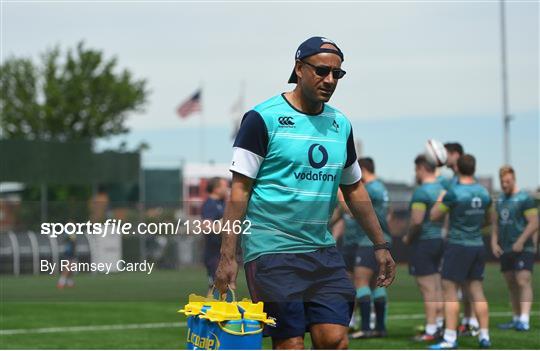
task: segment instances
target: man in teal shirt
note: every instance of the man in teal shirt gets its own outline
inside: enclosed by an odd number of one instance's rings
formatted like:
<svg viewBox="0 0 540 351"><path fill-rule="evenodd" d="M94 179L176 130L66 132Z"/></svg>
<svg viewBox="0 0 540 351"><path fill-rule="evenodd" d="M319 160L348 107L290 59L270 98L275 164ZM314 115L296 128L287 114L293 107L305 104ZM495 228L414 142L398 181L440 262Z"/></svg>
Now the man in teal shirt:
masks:
<svg viewBox="0 0 540 351"><path fill-rule="evenodd" d="M432 222L429 217L431 209L437 202L438 197L444 189L442 184L436 180L436 167L428 161L424 155L419 155L415 160L415 169L416 181L420 184L414 191L410 204L411 218L408 232L403 238L404 243L411 246L409 258L409 273L414 276L423 298L426 320L425 332L414 339L418 341L434 341L439 335L439 329L443 324L442 285L441 287L440 267L443 251L442 222Z"/></svg>
<svg viewBox="0 0 540 351"><path fill-rule="evenodd" d="M480 348L487 348L491 346L488 328L489 324L488 304L484 294L482 282L484 274L485 260L485 252L481 230L483 226L489 223L490 216L488 210L491 204L491 198L486 188L476 182L474 177L476 161L472 155L464 154L457 162L459 178L459 182L447 191L442 193L439 199L443 201L432 207L430 218L432 222L444 219L445 214L449 213L450 223L450 228L448 236L448 244L445 249L441 274L445 309L445 329L442 341L430 347L432 349L452 349L457 347L457 332L459 313L458 288L463 283L472 302L473 308L480 324L479 342Z"/></svg>
<svg viewBox="0 0 540 351"><path fill-rule="evenodd" d="M347 276L343 260L328 229L328 222L335 208L337 189L341 189L354 217L363 224L373 242L379 269L377 281L380 286L388 286L394 278L395 266L365 188L360 181L361 173L357 162L351 125L347 118L338 110L326 104L332 96L338 82L346 73L341 68L344 56L336 43L324 37L312 37L301 44L295 54L295 66L288 82L297 84L293 91L277 95L258 105L245 114L233 147L233 158L230 168L233 174L230 198L226 205L223 222L221 256L216 275L215 286L222 292L235 287L238 268L235 257L237 235L229 228L236 228L240 220L244 223L242 242L247 282L253 301L262 301L269 316L276 318L277 326L265 331L271 336L274 348L297 349L304 348L304 333L310 331L314 348L342 349L348 346L347 332L354 299L354 289Z"/></svg>
<svg viewBox="0 0 540 351"><path fill-rule="evenodd" d="M459 178L458 174L457 161L464 153L464 149L460 142L447 142L444 144L447 154L447 158L446 167L450 169L453 173L452 177L448 178L440 175L436 178L446 190L457 184ZM465 288L461 286L460 293L464 308L464 314L458 329L460 335L477 335L479 326L477 319L472 308L470 298L467 294ZM447 224L443 228L443 232L447 232Z"/></svg>
<svg viewBox="0 0 540 351"><path fill-rule="evenodd" d="M536 248L534 246L533 237L538 230L538 210L531 196L517 187L514 169L509 166L503 166L499 173L501 188L503 192L497 200L494 215L491 240L492 251L496 257L500 258L501 268L509 289L513 313L513 321L498 326L502 329L515 329L519 331L526 331L530 330L529 319L533 299L532 278L532 273Z"/></svg>
<svg viewBox="0 0 540 351"><path fill-rule="evenodd" d="M345 225L344 241L345 251L344 257L348 270L352 275L356 291L356 305L360 312L361 320L361 329L357 332L351 334L351 338L383 337L387 335L385 319L386 313L387 294L385 287L377 287L375 279L378 267L373 248L373 244L365 230L350 216L350 212L346 211L344 215ZM389 200L388 192L383 182L375 175L375 165L373 159L369 157L363 157L358 160L362 173L362 180L370 198L378 220L384 233L386 241L390 243L391 239L388 228ZM375 330L371 330L370 321L372 301L376 316Z"/></svg>

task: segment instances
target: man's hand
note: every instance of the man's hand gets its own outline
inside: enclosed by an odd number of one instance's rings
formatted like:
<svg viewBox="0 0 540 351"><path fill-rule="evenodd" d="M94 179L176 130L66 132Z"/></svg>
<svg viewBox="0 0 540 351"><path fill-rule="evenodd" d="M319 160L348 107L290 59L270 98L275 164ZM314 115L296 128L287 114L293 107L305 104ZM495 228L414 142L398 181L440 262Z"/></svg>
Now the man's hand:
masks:
<svg viewBox="0 0 540 351"><path fill-rule="evenodd" d="M215 276L215 280L214 282L215 286L220 292L222 294L226 293L228 289L236 290L236 282L238 271L238 264L235 258L227 257L222 255L218 264Z"/></svg>
<svg viewBox="0 0 540 351"><path fill-rule="evenodd" d="M517 240L512 246L512 251L518 253L523 251L524 245L520 240Z"/></svg>
<svg viewBox="0 0 540 351"><path fill-rule="evenodd" d="M502 248L500 247L498 243L494 242L491 243L491 248L494 256L497 258L499 258L504 252Z"/></svg>
<svg viewBox="0 0 540 351"><path fill-rule="evenodd" d="M386 287L390 285L393 281L395 277L395 263L391 255L389 250L383 249L375 250L375 255L377 262L379 266L379 272L377 278L377 285L380 287Z"/></svg>

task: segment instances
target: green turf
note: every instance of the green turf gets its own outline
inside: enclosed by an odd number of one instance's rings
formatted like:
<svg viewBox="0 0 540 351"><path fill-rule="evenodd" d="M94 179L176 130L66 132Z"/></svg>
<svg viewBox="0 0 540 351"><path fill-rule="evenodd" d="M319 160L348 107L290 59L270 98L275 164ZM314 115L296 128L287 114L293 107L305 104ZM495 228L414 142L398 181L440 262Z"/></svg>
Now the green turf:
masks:
<svg viewBox="0 0 540 351"><path fill-rule="evenodd" d="M67 349L178 349L184 347L186 328L179 326L186 319L176 312L185 303L189 293L205 293L207 282L202 268L187 268L180 271L156 271L150 275L134 273L103 275L80 275L76 277L77 287L60 291L55 288L56 277L46 276L1 277L0 329L6 330L74 326L92 326L147 323L178 323L178 326L164 327L152 329L122 330L77 331L46 333L27 333L15 335L0 335L0 345L2 349ZM357 349L398 349L425 348L423 344L410 341L416 326L424 323L421 318L391 319L397 315L417 315L423 312L415 284L404 267L398 268L398 278L389 290L389 317L388 326L390 337L383 339L351 341L350 347ZM491 332L494 349L540 349L540 317L536 315L531 320L532 330L526 334L513 331L500 331L492 328ZM496 265L488 265L486 269L486 281L485 288L492 312L509 312L506 289ZM460 347L465 348L477 348L476 337L460 338ZM238 296L248 296L242 271L239 276ZM539 297L540 289L540 274L534 273L534 292ZM491 317L492 326L505 321L509 317ZM265 339L264 346L270 348L269 340ZM540 304L536 303L533 309L538 312ZM306 340L306 346L310 347L309 336Z"/></svg>

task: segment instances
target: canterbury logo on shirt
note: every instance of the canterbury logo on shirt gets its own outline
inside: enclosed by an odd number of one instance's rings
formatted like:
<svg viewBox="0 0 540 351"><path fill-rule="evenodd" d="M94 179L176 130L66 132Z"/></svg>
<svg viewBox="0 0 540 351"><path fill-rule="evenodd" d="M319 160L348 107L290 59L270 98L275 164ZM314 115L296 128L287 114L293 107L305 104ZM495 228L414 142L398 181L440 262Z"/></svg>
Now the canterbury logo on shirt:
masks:
<svg viewBox="0 0 540 351"><path fill-rule="evenodd" d="M283 117L279 117L278 120L279 124L284 127L289 127L294 126L295 123L294 122L293 117L285 116L281 116Z"/></svg>

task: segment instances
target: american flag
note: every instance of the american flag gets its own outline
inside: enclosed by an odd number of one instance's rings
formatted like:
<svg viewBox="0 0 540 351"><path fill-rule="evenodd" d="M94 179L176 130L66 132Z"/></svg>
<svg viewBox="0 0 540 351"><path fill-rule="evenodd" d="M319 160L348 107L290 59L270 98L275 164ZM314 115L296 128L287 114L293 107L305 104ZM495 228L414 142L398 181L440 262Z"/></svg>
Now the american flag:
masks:
<svg viewBox="0 0 540 351"><path fill-rule="evenodd" d="M201 98L201 89L199 89L188 99L178 106L177 110L177 114L182 118L186 118L193 113L202 111Z"/></svg>

